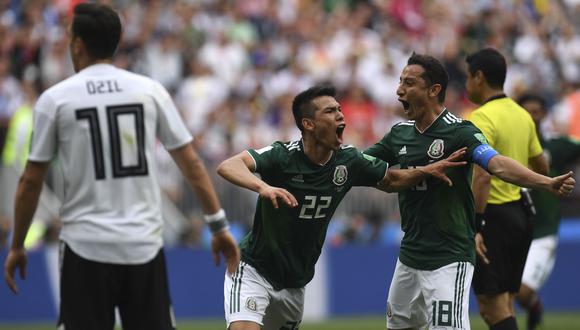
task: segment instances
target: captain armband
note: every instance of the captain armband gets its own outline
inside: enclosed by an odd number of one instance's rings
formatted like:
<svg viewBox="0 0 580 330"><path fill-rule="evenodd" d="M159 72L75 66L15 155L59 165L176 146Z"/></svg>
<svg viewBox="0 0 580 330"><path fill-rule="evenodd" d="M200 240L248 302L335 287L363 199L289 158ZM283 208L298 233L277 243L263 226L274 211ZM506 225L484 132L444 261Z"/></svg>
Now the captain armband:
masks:
<svg viewBox="0 0 580 330"><path fill-rule="evenodd" d="M204 219L208 226L212 234L216 234L229 229L229 224L224 210L220 209L219 211L213 214L209 215L203 215Z"/></svg>
<svg viewBox="0 0 580 330"><path fill-rule="evenodd" d="M500 153L493 149L490 145L486 144L482 144L478 146L473 150L472 158L474 163L475 163L487 171L488 171L488 164L491 158Z"/></svg>

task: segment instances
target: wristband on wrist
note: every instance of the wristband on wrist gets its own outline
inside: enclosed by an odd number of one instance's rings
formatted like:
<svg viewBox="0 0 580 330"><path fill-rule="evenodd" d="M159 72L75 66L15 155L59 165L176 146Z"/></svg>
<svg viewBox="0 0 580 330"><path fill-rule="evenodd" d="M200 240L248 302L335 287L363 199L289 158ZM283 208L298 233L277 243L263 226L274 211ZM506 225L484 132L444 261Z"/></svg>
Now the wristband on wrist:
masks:
<svg viewBox="0 0 580 330"><path fill-rule="evenodd" d="M475 216L476 233L477 232L481 232L481 231L485 225L484 213L476 213Z"/></svg>
<svg viewBox="0 0 580 330"><path fill-rule="evenodd" d="M208 226L212 234L214 234L214 235L230 228L226 217L225 211L221 208L219 211L213 214L209 215L203 215L204 219Z"/></svg>

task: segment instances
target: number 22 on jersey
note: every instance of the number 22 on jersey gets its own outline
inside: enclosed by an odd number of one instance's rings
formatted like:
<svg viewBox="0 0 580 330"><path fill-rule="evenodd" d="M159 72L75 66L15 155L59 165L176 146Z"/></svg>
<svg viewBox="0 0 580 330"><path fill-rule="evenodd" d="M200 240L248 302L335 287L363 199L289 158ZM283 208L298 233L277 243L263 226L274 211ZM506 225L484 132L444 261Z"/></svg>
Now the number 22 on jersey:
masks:
<svg viewBox="0 0 580 330"><path fill-rule="evenodd" d="M322 219L326 217L326 210L331 204L332 200L332 196L316 196L308 195L304 197L304 202L302 206L299 218L304 219Z"/></svg>

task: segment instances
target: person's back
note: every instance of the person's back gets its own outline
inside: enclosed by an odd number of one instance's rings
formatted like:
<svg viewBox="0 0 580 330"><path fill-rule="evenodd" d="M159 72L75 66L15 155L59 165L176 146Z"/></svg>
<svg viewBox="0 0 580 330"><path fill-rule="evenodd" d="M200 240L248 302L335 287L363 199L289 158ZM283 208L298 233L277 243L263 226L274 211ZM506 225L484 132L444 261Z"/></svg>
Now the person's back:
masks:
<svg viewBox="0 0 580 330"><path fill-rule="evenodd" d="M102 262L129 263L139 263L150 259L161 247L161 225L160 193L157 182L154 153L157 135L168 150L189 142L191 138L181 121L167 93L160 84L148 78L119 69L109 64L95 64L84 69L72 77L54 86L41 95L37 105L38 121L49 132L55 129L58 141L42 136L35 136L36 147L30 159L41 161L49 160L52 156L52 149L58 145L58 160L64 175L64 193L61 214L64 226L61 235L62 239L80 254Z"/></svg>
<svg viewBox="0 0 580 330"><path fill-rule="evenodd" d="M63 175L63 203L60 213L63 224L59 253L60 269L60 304L58 328L97 330L114 329L115 309L118 309L124 329L175 329L175 322L170 299L162 240L162 222L160 206L160 191L157 183L154 156L156 137L164 145L199 198L212 234L212 247L215 263L220 263L218 252L222 252L231 272L239 262L239 251L228 229L228 223L206 170L190 143L192 139L169 95L161 85L149 79L116 68L110 64L121 37L122 26L119 15L106 4L81 3L74 8L69 49L76 75L54 86L41 95L35 106L32 143L28 161L19 182L15 200L15 223L13 239L5 264L5 280L12 291L18 291L14 278L16 268L25 275L27 259L24 241L29 231L48 168L56 158Z"/></svg>

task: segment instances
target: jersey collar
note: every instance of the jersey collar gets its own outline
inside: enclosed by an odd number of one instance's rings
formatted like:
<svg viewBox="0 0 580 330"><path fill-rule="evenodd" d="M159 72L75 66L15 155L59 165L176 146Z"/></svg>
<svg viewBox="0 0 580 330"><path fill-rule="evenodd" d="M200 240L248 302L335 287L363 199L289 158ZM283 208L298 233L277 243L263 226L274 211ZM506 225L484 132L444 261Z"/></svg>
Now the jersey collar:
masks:
<svg viewBox="0 0 580 330"><path fill-rule="evenodd" d="M337 152L333 150L331 155L328 159L324 164L317 164L315 163L306 155L304 146L302 137L299 143L301 151L303 156L307 162L309 164L313 167L318 168L322 168L331 163L335 157Z"/></svg>
<svg viewBox="0 0 580 330"><path fill-rule="evenodd" d="M487 103L492 101L495 100L508 97L507 96L507 95L503 93L501 93L490 97L484 101L481 105L482 106Z"/></svg>
<svg viewBox="0 0 580 330"><path fill-rule="evenodd" d="M99 72L107 71L115 69L115 66L111 64L107 63L99 63L88 66L81 70L78 74L89 74Z"/></svg>
<svg viewBox="0 0 580 330"><path fill-rule="evenodd" d="M441 113L422 131L416 126L416 120L415 123L415 128L418 133L423 134L438 121L440 117L441 117L448 112L447 108L445 107Z"/></svg>

